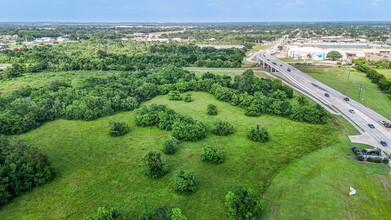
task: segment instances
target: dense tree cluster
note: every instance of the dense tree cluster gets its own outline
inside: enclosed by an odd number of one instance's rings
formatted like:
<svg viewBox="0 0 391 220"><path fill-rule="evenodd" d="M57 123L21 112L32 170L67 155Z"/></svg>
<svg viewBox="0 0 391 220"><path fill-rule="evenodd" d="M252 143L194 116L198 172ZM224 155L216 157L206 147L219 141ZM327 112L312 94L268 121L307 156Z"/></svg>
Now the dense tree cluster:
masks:
<svg viewBox="0 0 391 220"><path fill-rule="evenodd" d="M26 48L16 51L12 50L8 50L0 52L0 63L10 63L19 65L8 68L3 72L0 72L0 78L10 78L17 77L26 72L34 73L47 70L52 71L98 70L105 71L109 70L126 71L145 70L170 64L179 67L192 66L192 65L212 67L240 67L245 54L245 50L231 49L220 50L212 48L200 48L195 45L161 44L152 44L148 46L148 53L118 53L111 51L104 50L99 46L101 42L91 41L88 47L85 47L83 42L79 42L56 45L35 46L30 49ZM91 47L96 49L91 50Z"/></svg>
<svg viewBox="0 0 391 220"><path fill-rule="evenodd" d="M48 86L37 88L24 88L0 95L0 134L15 134L22 133L39 126L45 122L61 118L73 120L92 120L122 111L128 111L138 108L139 104L158 95L164 95L171 91L176 90L180 92L195 91L203 91L213 94L217 99L245 109L255 115L263 113L291 118L292 120L313 123L326 123L328 114L325 110L318 105L305 104L305 105L296 104L290 100L293 96L293 90L277 80L263 79L254 76L250 69L240 76L235 76L233 80L230 76L222 76L206 73L199 78L193 73L176 67L167 66L147 71L126 72L109 76L93 77L72 81L54 81ZM159 125L160 129L171 130L177 116L172 112L163 112L155 109L144 114L136 114L136 121L138 125L143 126ZM177 123L177 127L185 127L189 130L199 132L196 136L188 138L183 137L182 131L176 130L177 138L183 140L191 140L203 138L204 126L200 122L189 120L182 120ZM147 111L144 107L138 111Z"/></svg>
<svg viewBox="0 0 391 220"><path fill-rule="evenodd" d="M6 203L16 196L28 191L37 186L50 182L53 177L53 171L46 155L42 154L37 148L27 146L25 143L13 137L7 137L0 134L0 205Z"/></svg>
<svg viewBox="0 0 391 220"><path fill-rule="evenodd" d="M371 79L372 83L374 83L383 91L389 94L391 94L391 81L388 81L384 75L379 73L374 69L370 67L365 63L361 63L358 61L356 62L360 63L354 67L357 69L357 70L362 72L365 73L368 78ZM391 98L391 95L388 96Z"/></svg>
<svg viewBox="0 0 391 220"><path fill-rule="evenodd" d="M179 140L190 141L197 141L202 139L206 137L206 126L202 122L195 120L188 116L183 116L177 113L173 110L163 105L158 105L152 104L150 107L144 106L136 111L135 118L137 126L150 126L157 125L160 129L167 130L172 130L171 135Z"/></svg>

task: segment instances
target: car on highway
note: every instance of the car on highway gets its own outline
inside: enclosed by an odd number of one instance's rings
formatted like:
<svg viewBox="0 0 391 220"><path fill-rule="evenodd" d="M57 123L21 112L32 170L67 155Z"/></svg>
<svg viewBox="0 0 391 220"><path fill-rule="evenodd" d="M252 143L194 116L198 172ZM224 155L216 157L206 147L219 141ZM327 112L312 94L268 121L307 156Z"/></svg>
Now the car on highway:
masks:
<svg viewBox="0 0 391 220"><path fill-rule="evenodd" d="M356 112L352 109L349 109L350 114L351 113L352 113Z"/></svg>
<svg viewBox="0 0 391 220"><path fill-rule="evenodd" d="M280 64L280 68L281 67L284 65Z"/></svg>
<svg viewBox="0 0 391 220"><path fill-rule="evenodd" d="M272 64L276 65L275 61L274 63L273 61Z"/></svg>
<svg viewBox="0 0 391 220"><path fill-rule="evenodd" d="M368 124L369 127L373 129L376 127L372 124Z"/></svg>
<svg viewBox="0 0 391 220"><path fill-rule="evenodd" d="M380 144L385 147L387 147L388 146L386 142L384 141L380 141Z"/></svg>
<svg viewBox="0 0 391 220"><path fill-rule="evenodd" d="M326 98L327 97L329 97L331 96L327 93L325 93Z"/></svg>
<svg viewBox="0 0 391 220"><path fill-rule="evenodd" d="M378 122L383 125L386 123L384 120L379 120Z"/></svg>
<svg viewBox="0 0 391 220"><path fill-rule="evenodd" d="M289 68L286 70L289 72L291 72L291 69Z"/></svg>
<svg viewBox="0 0 391 220"><path fill-rule="evenodd" d="M350 99L347 97L344 98L345 101L349 101Z"/></svg>
<svg viewBox="0 0 391 220"><path fill-rule="evenodd" d="M270 61L268 58L267 61Z"/></svg>

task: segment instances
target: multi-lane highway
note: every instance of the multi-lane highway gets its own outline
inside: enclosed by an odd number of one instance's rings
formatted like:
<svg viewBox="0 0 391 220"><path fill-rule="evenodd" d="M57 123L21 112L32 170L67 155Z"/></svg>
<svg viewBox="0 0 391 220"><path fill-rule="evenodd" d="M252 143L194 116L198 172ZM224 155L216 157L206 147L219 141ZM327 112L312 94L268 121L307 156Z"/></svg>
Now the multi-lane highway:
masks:
<svg viewBox="0 0 391 220"><path fill-rule="evenodd" d="M361 135L353 136L348 137L354 143L361 143L370 145L381 149L391 155L391 131L386 128L377 121L386 119L376 112L360 103L350 98L338 91L326 85L286 63L279 60L272 55L270 50L262 51L257 55L257 62L266 67L271 69L273 73L284 80L302 93L326 107L327 110L333 114L341 115L344 117L360 131ZM380 141L385 141L389 147L385 147L380 144ZM376 128L370 128L367 124L373 124ZM355 113L348 112L351 108ZM347 97L349 101L343 99ZM324 96L327 93L329 97Z"/></svg>

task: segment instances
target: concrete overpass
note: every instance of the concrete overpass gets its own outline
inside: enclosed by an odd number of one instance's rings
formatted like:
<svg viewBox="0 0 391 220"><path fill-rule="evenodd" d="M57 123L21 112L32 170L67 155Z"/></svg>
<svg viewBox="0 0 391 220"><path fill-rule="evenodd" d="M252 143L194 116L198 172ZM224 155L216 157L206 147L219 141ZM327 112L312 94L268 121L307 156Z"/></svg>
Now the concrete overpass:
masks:
<svg viewBox="0 0 391 220"><path fill-rule="evenodd" d="M346 95L328 86L306 74L284 62L283 62L276 58L268 51L260 51L257 56L256 61L258 64L269 70L273 75L278 76L281 80L290 85L298 91L320 104L328 111L332 114L340 115L353 125L362 135L350 136L349 137L352 143L361 143L380 148L384 152L391 155L391 151L390 147L391 143L391 131L378 122L380 120L385 120L385 118L376 112L360 103L348 97L351 101L345 101L344 99ZM380 144L380 141L385 141L389 147L385 147ZM369 123L374 124L375 128L373 129L368 126ZM353 109L356 113L350 113L349 109ZM328 93L331 97L326 97L324 93Z"/></svg>

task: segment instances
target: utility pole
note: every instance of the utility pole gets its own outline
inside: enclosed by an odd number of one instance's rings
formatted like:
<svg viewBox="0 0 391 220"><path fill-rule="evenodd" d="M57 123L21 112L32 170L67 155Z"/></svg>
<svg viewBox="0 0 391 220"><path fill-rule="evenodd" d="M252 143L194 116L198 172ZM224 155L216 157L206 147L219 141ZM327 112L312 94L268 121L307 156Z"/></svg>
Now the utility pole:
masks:
<svg viewBox="0 0 391 220"><path fill-rule="evenodd" d="M361 99L361 93L362 87L362 83L360 84L359 93L359 99Z"/></svg>

